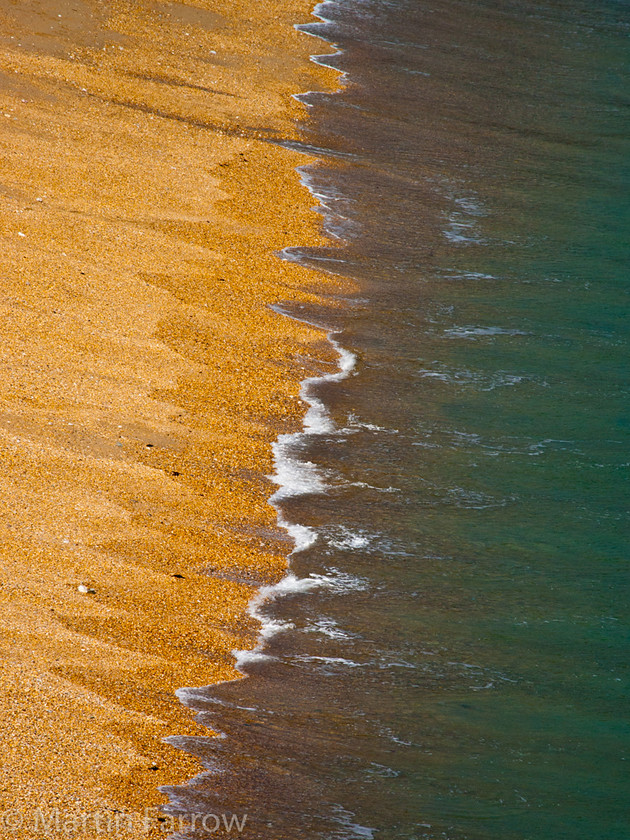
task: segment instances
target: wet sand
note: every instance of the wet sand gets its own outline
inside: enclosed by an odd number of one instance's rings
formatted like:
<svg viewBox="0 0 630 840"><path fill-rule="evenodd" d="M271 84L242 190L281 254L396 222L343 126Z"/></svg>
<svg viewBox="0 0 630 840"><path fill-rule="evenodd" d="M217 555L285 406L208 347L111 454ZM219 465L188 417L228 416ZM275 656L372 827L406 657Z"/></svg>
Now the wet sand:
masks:
<svg viewBox="0 0 630 840"><path fill-rule="evenodd" d="M293 170L306 159L264 140L270 136L292 137L303 110L291 93L336 85L336 75L307 61L315 42L291 27L310 18L311 0L150 2L0 0L0 235L2 239L0 382L0 586L1 760L0 834L23 819L14 836L35 836L34 813L141 813L165 800L157 785L177 784L201 769L195 760L161 741L166 736L204 734L174 696L175 689L234 677L231 650L255 644L256 627L245 611L255 586L281 577L289 548L269 505L272 440L299 422L303 409L297 396L301 378L335 363L321 334L269 311L268 304L285 299L311 301L333 281L273 256L283 246L323 242L310 197ZM132 829L139 836L164 836L162 822ZM92 820L83 834L99 834Z"/></svg>

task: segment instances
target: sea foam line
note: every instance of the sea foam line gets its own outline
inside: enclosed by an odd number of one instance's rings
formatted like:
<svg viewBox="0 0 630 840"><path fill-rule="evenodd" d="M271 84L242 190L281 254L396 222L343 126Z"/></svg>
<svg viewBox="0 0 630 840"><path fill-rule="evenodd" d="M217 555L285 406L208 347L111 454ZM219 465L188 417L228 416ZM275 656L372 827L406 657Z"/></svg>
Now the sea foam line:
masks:
<svg viewBox="0 0 630 840"><path fill-rule="evenodd" d="M248 613L261 624L258 641L254 649L233 651L238 672L245 673L245 667L252 662L272 659L265 651L268 640L278 633L293 627L291 623L270 619L262 609L264 604L283 596L325 589L339 592L346 588L363 588L363 583L335 573L313 574L299 579L290 569L291 557L309 548L316 542L318 535L314 528L288 521L282 509L282 502L288 498L326 491L326 482L318 467L310 461L304 461L299 458L300 444L307 436L334 434L338 429L325 404L314 392L315 387L324 383L339 382L351 375L356 366L357 356L339 344L331 331L326 337L338 355L338 371L303 379L300 388L300 397L308 406L301 431L280 435L273 445L274 472L269 478L279 487L269 500L276 511L278 525L286 530L295 544L288 558L289 568L286 575L278 583L261 587L249 604Z"/></svg>

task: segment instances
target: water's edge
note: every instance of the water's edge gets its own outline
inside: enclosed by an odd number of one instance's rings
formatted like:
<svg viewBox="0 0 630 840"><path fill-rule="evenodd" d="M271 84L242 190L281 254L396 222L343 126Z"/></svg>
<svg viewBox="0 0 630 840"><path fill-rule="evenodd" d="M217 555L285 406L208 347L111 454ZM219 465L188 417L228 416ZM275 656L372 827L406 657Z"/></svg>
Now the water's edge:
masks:
<svg viewBox="0 0 630 840"><path fill-rule="evenodd" d="M209 696L216 687L249 677L248 666L273 659L265 650L270 639L277 634L292 627L291 623L270 619L261 610L262 606L284 595L335 587L335 581L324 575L312 574L299 579L291 569L291 559L312 546L318 538L314 529L290 521L283 512L282 504L286 499L323 490L323 484L315 465L292 455L307 434L335 434L338 430L325 404L314 392L317 386L342 381L353 374L358 356L342 346L337 339L339 333L329 325L291 312L291 300L270 306L279 317L292 319L320 330L338 357L338 371L307 377L300 383L299 397L308 407L303 416L301 430L279 435L272 446L274 472L267 477L279 488L267 500L276 512L278 526L289 534L294 546L286 558L286 573L277 583L261 586L249 603L248 614L260 624L257 641L251 649L234 649L235 667L242 677L197 687L184 686L174 692L182 705L195 713L196 720L202 718L206 704L216 702ZM309 162L296 167L294 171L325 214L328 210L326 196L316 191L306 175L305 169L320 162L319 153L326 154L327 150L292 141L280 141L276 139L271 142L302 153L309 158ZM293 25L295 29L323 41L333 49L332 53L310 55L311 62L336 69L329 61L343 52L317 32L317 28L331 22L321 13L328 2L316 3L311 15L319 21ZM186 813L186 808L182 809L177 792L179 787L163 786L158 789L170 799L161 809L169 815ZM175 748L198 755L199 738L173 735L162 739ZM300 257L288 248L277 254L278 259L299 263ZM292 95L308 109L308 97L315 92L311 90ZM209 741L226 738L225 734L213 726L215 733L204 738ZM202 771L186 783L191 785L207 777L207 771ZM339 70L339 91L343 86L345 74ZM326 231L331 238L338 238L333 231Z"/></svg>

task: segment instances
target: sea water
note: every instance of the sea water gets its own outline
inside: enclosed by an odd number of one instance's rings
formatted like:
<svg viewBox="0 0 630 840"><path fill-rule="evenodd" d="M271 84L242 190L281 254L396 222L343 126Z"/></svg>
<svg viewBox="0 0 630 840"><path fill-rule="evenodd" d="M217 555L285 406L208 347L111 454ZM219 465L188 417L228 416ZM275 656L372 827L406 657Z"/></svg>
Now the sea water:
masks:
<svg viewBox="0 0 630 840"><path fill-rule="evenodd" d="M169 790L172 813L232 812L249 816L242 836L270 840L333 838L488 840L626 840L629 836L628 627L628 298L630 195L630 7L626 1L338 0L317 6L318 21L304 26L321 61L342 70L340 92L307 94L302 148L320 159L306 158L300 176L318 198L332 245L325 249L292 248L281 256L355 279L358 294L306 310L284 301L277 311L323 325L338 349L340 368L303 384L310 407L303 433L280 438L275 447L277 491L272 501L296 545L287 579L262 591L251 608L264 624L261 642L252 654L236 654L248 679L180 694L221 737L177 741L201 758L208 770L188 786Z"/></svg>

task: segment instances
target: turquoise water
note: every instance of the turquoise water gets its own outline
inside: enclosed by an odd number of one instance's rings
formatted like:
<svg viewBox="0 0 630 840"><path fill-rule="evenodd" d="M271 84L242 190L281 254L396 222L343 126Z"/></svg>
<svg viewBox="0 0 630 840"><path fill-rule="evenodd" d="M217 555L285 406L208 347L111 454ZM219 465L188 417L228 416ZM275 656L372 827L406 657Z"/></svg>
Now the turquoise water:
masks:
<svg viewBox="0 0 630 840"><path fill-rule="evenodd" d="M345 87L335 95L309 94L304 144L322 150L323 161L301 174L324 203L327 229L344 239L328 249L292 249L284 256L355 278L358 296L305 312L285 303L286 312L335 328L339 344L356 355L356 367L346 378L311 385L309 393L327 407L327 416L282 449L296 486L279 501L283 520L304 526L314 538L291 557L295 585L275 594L259 611L284 628L267 641L266 656L243 665L250 679L189 696L188 703L228 738L185 743L213 772L193 788L173 789L173 808L248 811L251 838L446 838L460 840L624 840L629 837L629 716L628 483L629 451L628 318L630 135L630 7L627 3L341 0L317 7L324 21L306 29L337 44L342 52L328 61L346 72Z"/></svg>

